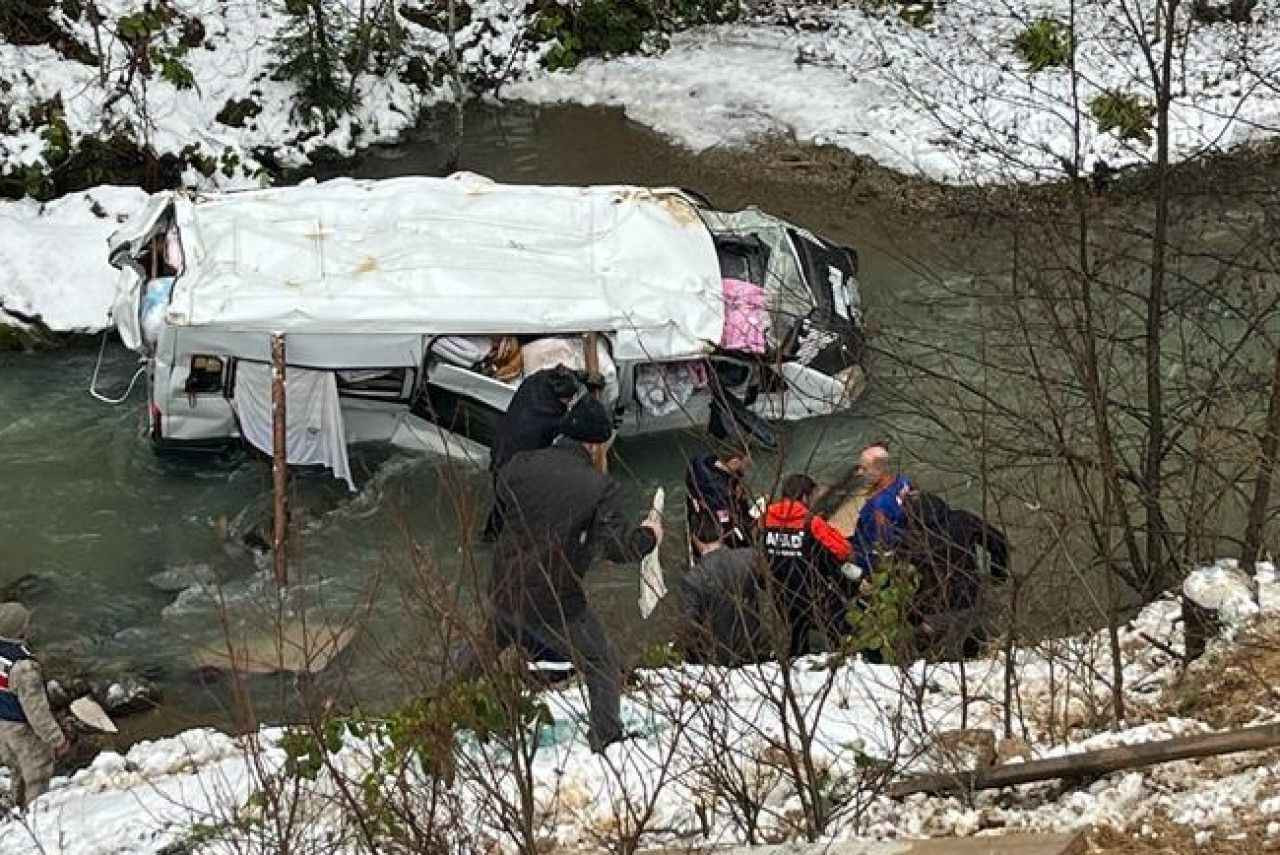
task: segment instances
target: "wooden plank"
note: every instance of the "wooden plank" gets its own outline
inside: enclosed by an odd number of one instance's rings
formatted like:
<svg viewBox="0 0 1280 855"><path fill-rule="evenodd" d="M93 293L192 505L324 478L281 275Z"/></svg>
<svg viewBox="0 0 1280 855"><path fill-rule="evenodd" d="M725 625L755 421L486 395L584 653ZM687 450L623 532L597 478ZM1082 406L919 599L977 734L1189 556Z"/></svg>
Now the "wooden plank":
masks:
<svg viewBox="0 0 1280 855"><path fill-rule="evenodd" d="M678 849L679 854L704 853L708 855L1085 855L1087 848L1085 832L1079 831L1065 834L1020 834L1016 833L964 838L939 838L924 840L851 840L832 843L814 843L797 842L781 845L691 848ZM667 849L642 850L638 855L677 855L677 850Z"/></svg>
<svg viewBox="0 0 1280 855"><path fill-rule="evenodd" d="M333 624L320 620L291 620L281 625L278 632L243 629L231 632L230 640L195 650L195 659L198 666L251 674L268 674L284 672L319 673L354 639L355 631L352 627Z"/></svg>
<svg viewBox="0 0 1280 855"><path fill-rule="evenodd" d="M1118 771L1186 759L1271 748L1280 745L1280 724L1270 724L1223 733L1183 737L1130 746L1125 746L957 773L922 775L899 782L890 788L890 796L899 798L916 793L938 794L996 788L1067 777L1094 777Z"/></svg>

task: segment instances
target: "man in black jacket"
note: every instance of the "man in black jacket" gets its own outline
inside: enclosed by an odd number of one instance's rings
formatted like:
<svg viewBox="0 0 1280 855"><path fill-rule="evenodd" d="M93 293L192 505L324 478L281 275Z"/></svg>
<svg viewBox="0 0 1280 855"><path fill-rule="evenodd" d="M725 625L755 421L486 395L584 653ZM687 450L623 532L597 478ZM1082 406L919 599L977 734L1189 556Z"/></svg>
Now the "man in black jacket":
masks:
<svg viewBox="0 0 1280 855"><path fill-rule="evenodd" d="M751 503L743 480L750 467L751 459L745 441L731 441L724 446L719 454L705 453L693 457L688 464L685 478L687 491L686 514L690 532L694 529L699 514L709 513L720 522L722 545L731 548L748 546L751 540L750 533L753 523L750 513Z"/></svg>
<svg viewBox="0 0 1280 855"><path fill-rule="evenodd" d="M501 497L497 495L498 473L517 453L547 448L559 433L570 402L579 390L578 375L562 364L535 372L524 379L512 397L505 412L498 419L490 455L490 466L495 488L494 504L489 515L483 535L485 541L494 541L501 532L504 521Z"/></svg>
<svg viewBox="0 0 1280 855"><path fill-rule="evenodd" d="M516 454L498 473L498 489L507 517L496 548L489 594L491 640L499 651L515 643L531 658L570 659L585 679L590 701L589 743L595 752L625 737L620 716L622 664L600 621L588 603L582 579L598 553L615 562L635 562L658 545L663 535L660 521L652 516L639 526L627 524L622 514L619 483L592 467L592 452L599 446L607 446L612 437L612 424L603 405L591 397L580 399L565 419L560 437L548 448ZM455 656L454 663L462 677L481 673L486 652L469 647Z"/></svg>

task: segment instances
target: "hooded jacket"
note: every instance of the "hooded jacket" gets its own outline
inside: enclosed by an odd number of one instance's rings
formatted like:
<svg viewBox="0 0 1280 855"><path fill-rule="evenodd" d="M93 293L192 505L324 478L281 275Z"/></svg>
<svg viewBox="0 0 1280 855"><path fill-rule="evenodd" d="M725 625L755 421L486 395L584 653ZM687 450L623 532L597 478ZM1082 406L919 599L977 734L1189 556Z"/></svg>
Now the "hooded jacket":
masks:
<svg viewBox="0 0 1280 855"><path fill-rule="evenodd" d="M506 510L506 521L496 547L490 592L493 607L521 617L536 619L554 626L581 613L587 606L583 578L598 554L614 562L635 562L657 545L650 529L628 523L623 516L618 482L593 468L587 449L580 443L563 437L549 448L519 453L499 472L497 490Z"/></svg>
<svg viewBox="0 0 1280 855"><path fill-rule="evenodd" d="M50 710L42 671L25 644L30 624L30 612L18 602L0 603L0 721L25 724L31 727L40 739L54 747L65 741L65 735Z"/></svg>
<svg viewBox="0 0 1280 855"><path fill-rule="evenodd" d="M848 561L852 554L850 543L840 532L819 516L814 515L804 503L793 499L782 499L767 507L762 527L764 548L775 577L782 579L796 579L814 572L835 573L838 565Z"/></svg>
<svg viewBox="0 0 1280 855"><path fill-rule="evenodd" d="M498 419L491 451L491 469L496 472L520 452L534 450L548 447L559 433L562 420L568 411L562 399L573 397L577 390L577 380L573 372L563 366L533 372L519 386L510 401L506 412Z"/></svg>
<svg viewBox="0 0 1280 855"><path fill-rule="evenodd" d="M686 472L686 486L688 498L687 517L691 522L699 507L714 514L720 523L722 534L728 547L745 546L749 541L749 530L751 526L750 503L740 477L718 465L718 458L713 454L703 454L691 459Z"/></svg>

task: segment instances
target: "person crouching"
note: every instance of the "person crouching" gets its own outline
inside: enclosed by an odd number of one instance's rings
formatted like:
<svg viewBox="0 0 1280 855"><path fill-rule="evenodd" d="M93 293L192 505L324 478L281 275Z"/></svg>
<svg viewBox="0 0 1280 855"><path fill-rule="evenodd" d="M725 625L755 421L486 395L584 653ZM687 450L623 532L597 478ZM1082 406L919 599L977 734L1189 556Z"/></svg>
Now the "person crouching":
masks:
<svg viewBox="0 0 1280 855"><path fill-rule="evenodd" d="M854 586L862 571L848 563L853 553L852 545L840 532L810 509L818 487L811 477L799 473L786 476L781 485L781 497L767 508L762 524L764 550L770 565L772 585L777 604L789 631L789 657L816 652L811 642L812 630L821 629L833 643L846 631L846 608L856 593Z"/></svg>
<svg viewBox="0 0 1280 855"><path fill-rule="evenodd" d="M51 712L42 671L26 645L30 630L31 614L20 602L0 603L0 761L10 769L14 805L26 808L48 789L56 758L66 754L71 744Z"/></svg>
<svg viewBox="0 0 1280 855"><path fill-rule="evenodd" d="M693 565L678 581L684 618L680 633L680 644L685 662L733 667L762 660L767 653L758 600L761 577L762 556L753 548L725 546L722 522L713 513L701 512L694 516L690 536L697 556Z"/></svg>

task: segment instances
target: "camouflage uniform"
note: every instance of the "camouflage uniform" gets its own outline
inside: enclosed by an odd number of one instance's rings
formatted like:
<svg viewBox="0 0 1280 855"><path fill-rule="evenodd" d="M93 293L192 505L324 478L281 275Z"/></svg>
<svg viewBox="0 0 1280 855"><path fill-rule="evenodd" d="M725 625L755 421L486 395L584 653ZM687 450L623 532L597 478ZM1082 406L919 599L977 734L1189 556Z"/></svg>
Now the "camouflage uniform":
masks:
<svg viewBox="0 0 1280 855"><path fill-rule="evenodd" d="M0 603L0 762L10 769L14 805L26 807L47 790L53 771L56 751L66 745L66 737L50 709L43 676L39 665L24 645L29 629L30 613L21 603Z"/></svg>

